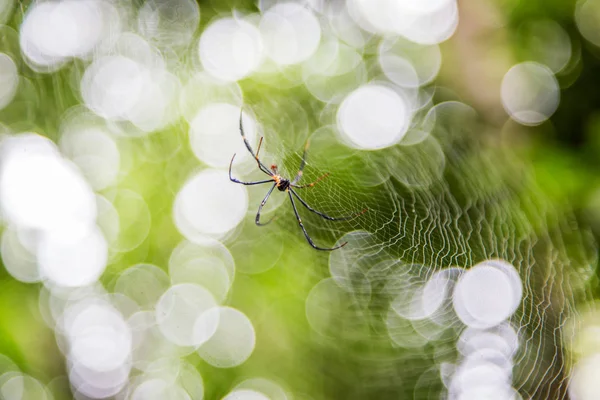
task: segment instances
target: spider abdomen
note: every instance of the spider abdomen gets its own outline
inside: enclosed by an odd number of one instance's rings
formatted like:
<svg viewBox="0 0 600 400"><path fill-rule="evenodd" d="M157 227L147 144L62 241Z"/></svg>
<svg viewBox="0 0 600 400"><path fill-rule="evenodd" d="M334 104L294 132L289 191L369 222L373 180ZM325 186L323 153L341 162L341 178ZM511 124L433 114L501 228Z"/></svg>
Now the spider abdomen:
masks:
<svg viewBox="0 0 600 400"><path fill-rule="evenodd" d="M280 179L277 183L277 189L280 191L286 191L290 186L290 181L286 179Z"/></svg>

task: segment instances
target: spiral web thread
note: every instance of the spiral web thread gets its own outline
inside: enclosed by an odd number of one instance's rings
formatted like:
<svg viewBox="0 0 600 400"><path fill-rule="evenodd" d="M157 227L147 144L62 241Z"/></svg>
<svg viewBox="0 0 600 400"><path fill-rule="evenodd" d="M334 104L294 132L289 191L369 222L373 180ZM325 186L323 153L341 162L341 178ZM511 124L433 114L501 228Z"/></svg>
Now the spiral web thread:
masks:
<svg viewBox="0 0 600 400"><path fill-rule="evenodd" d="M366 213L348 222L325 221L297 205L307 229L317 243L326 244L349 242L347 246L330 254L329 269L336 284L343 289L342 297L326 305L335 316L330 322L340 354L350 365L355 362L358 379L350 372L345 383L359 392L380 385L381 390L390 386L390 381L416 382L415 387L397 389L416 398L437 398L445 391L430 389L439 380L442 363L456 361L456 339L464 327L453 322L448 329L422 344L433 345L433 357L419 346L390 345L389 332L383 321L392 298L413 284L422 284L435 272L453 266L468 268L484 260L498 258L515 265L523 283L523 296L520 306L509 321L519 335L519 348L514 358L512 385L525 398L566 398L570 359L563 342L566 323L575 313L575 302L589 298L585 288L596 262L595 244L588 231L578 226L571 211L563 206L552 204L537 187L529 168L502 147L484 143L478 132L473 110L459 103L442 103L430 113L436 124L431 136L419 144L395 147L374 152L358 152L334 143L333 135L313 135L303 182L309 182L326 171L333 175L313 188L298 191L312 207L333 216L348 215L367 207ZM304 240L294 219L289 200L273 200L280 218L273 229L282 229ZM282 174L293 178L302 153L296 152L285 157L283 152L273 159L283 159ZM413 321L410 334L403 333L403 340L411 341L411 336L428 331L426 326L416 327ZM363 343L365 348L348 352L349 344Z"/></svg>

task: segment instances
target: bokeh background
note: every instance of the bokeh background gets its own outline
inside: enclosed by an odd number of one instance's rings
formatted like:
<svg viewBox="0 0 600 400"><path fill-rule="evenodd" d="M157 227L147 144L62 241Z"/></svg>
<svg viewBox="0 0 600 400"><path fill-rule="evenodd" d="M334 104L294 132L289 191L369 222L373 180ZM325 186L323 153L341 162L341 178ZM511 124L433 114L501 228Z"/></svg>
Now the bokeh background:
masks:
<svg viewBox="0 0 600 400"><path fill-rule="evenodd" d="M0 399L184 399L273 400L296 399L598 399L600 390L600 311L595 307L600 226L600 0L296 0L134 0L0 0ZM267 167L275 165L280 176L293 180L306 153L306 166L299 184L318 183L296 190L295 205L309 235L320 248L348 244L334 251L315 251L303 236L287 193L274 190L260 214L268 226L255 226L255 215L272 184L238 185L227 174L244 181L266 180L240 136L240 120L251 145ZM357 216L347 221L329 221L311 212L300 202L332 217Z"/></svg>

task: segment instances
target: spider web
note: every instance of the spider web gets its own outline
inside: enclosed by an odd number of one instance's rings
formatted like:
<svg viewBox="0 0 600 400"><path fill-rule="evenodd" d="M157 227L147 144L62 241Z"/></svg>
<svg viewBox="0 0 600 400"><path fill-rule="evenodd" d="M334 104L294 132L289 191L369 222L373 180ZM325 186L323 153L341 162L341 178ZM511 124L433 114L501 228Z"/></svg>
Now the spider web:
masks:
<svg viewBox="0 0 600 400"><path fill-rule="evenodd" d="M327 365L343 364L344 377L340 378L348 389L346 399L379 392L382 398L391 393L412 398L439 398L448 392L442 383L446 367L458 363L457 340L464 327L454 322L440 330L428 321L397 321L402 340L389 340L393 334L386 319L392 299L411 286L424 284L435 272L452 267L468 268L486 259L504 259L515 266L523 283L522 303L508 322L518 334L519 347L514 357L511 384L523 398L548 399L566 398L571 359L563 343L567 321L574 315L576 301L589 299L586 288L596 262L596 247L589 232L578 226L572 211L564 204L553 204L536 185L531 169L508 150L482 136L474 111L461 103L449 102L433 107L423 123L434 128L425 140L409 146L401 144L377 151L356 151L340 143L333 126L325 126L310 135L311 145L302 183L311 182L327 171L332 175L310 188L296 190L311 206L332 216L349 215L366 208L367 212L348 222L326 221L296 204L308 231L318 245L325 247L348 241L348 246L329 254L329 269L333 281L341 291L319 307L326 307L331 316L325 336L328 347L339 349ZM293 178L300 163L302 144L307 138L297 126L278 136L269 127L273 121L259 119L264 125L266 139L265 164L279 160L280 174ZM280 218L268 229L304 240L286 196L275 191L264 212L265 218L278 214ZM249 192L251 204L258 204L267 187ZM290 154L285 148L299 149Z"/></svg>

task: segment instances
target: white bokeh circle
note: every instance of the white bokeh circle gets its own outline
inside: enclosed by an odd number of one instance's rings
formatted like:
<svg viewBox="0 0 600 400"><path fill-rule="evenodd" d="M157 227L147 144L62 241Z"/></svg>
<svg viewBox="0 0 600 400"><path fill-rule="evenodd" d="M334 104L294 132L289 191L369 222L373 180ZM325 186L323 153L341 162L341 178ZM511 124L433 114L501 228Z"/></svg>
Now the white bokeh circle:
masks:
<svg viewBox="0 0 600 400"><path fill-rule="evenodd" d="M248 195L245 187L231 182L226 171L208 169L202 171L186 182L176 196L174 207L174 215L175 223L180 232L189 240L195 242L202 241L206 236L220 238L236 227L244 218L248 209Z"/></svg>

